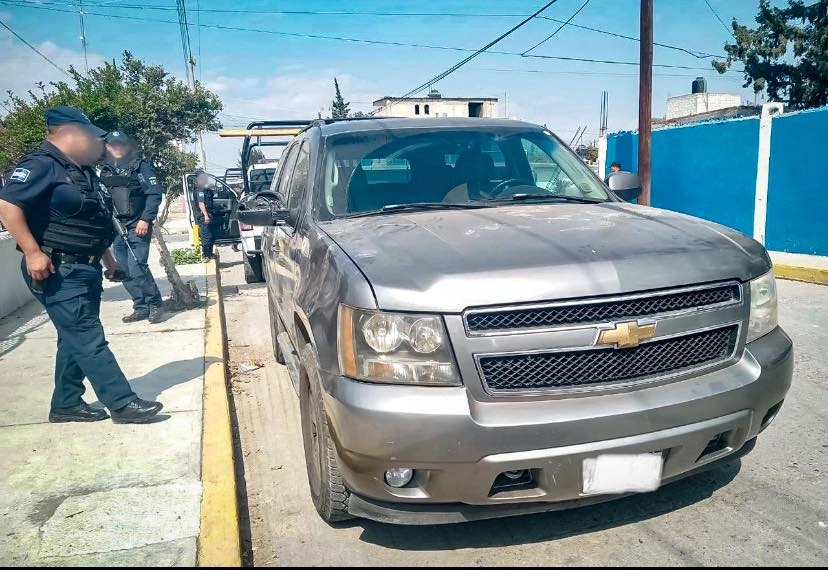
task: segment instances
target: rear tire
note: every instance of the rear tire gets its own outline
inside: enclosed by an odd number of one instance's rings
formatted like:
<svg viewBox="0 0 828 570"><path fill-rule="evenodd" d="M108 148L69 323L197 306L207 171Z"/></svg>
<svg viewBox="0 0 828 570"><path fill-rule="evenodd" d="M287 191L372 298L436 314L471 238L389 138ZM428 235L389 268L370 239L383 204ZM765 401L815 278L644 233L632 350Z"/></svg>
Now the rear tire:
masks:
<svg viewBox="0 0 828 570"><path fill-rule="evenodd" d="M245 255L243 256L244 260L244 270L245 280L247 284L263 282L264 280L262 269L262 259L261 255L251 256Z"/></svg>
<svg viewBox="0 0 828 570"><path fill-rule="evenodd" d="M285 363L285 357L279 345L278 338L279 334L285 331L271 298L271 295L268 291L268 308L270 325L270 329L272 340L272 349L274 357L277 363L284 365Z"/></svg>
<svg viewBox="0 0 828 570"><path fill-rule="evenodd" d="M308 478L312 499L315 507L322 519L329 523L338 522L355 518L348 511L348 501L350 494L339 472L337 458L323 403L316 354L311 344L307 344L302 353L302 363L300 383L300 403L303 440Z"/></svg>

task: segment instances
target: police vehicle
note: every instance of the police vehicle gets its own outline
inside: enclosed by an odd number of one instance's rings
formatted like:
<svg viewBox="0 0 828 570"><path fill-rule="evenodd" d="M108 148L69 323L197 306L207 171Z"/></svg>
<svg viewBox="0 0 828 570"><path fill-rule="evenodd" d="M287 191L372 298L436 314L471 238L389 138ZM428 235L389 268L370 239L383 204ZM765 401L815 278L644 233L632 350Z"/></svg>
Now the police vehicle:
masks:
<svg viewBox="0 0 828 570"><path fill-rule="evenodd" d="M274 120L252 122L243 130L225 130L218 132L221 137L244 137L241 153L242 161L243 188L239 205L240 210L261 208L268 200L279 199L273 188L278 184L280 158L270 159L254 164L250 164L254 149L264 147L285 147L289 142L301 129L310 124L310 121L285 121ZM261 239L263 227L240 223L239 227L244 264L245 279L247 283L263 282Z"/></svg>
<svg viewBox="0 0 828 570"><path fill-rule="evenodd" d="M217 233L215 241L215 245L237 245L241 240L238 221L236 214L239 202L238 196L229 185L218 177L208 173L203 173L209 178L208 186L214 190L212 213L217 229ZM196 179L200 172L190 172L184 174L182 179L183 193L185 197L185 208L189 224L189 236L191 246L195 247L195 227L197 227L196 214L199 210L195 200Z"/></svg>

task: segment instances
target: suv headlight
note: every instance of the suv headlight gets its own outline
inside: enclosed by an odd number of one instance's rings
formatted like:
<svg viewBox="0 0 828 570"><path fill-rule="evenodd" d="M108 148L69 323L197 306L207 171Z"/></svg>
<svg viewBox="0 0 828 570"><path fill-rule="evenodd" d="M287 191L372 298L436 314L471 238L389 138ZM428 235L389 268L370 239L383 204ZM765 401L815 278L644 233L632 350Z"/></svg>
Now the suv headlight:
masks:
<svg viewBox="0 0 828 570"><path fill-rule="evenodd" d="M772 331L778 325L777 308L777 294L774 276L772 270L764 275L750 281L750 315L747 338L747 342L751 342Z"/></svg>
<svg viewBox="0 0 828 570"><path fill-rule="evenodd" d="M340 305L338 319L338 349L340 369L344 376L367 381L400 384L455 386L461 384L442 318L432 315L402 314L358 309Z"/></svg>

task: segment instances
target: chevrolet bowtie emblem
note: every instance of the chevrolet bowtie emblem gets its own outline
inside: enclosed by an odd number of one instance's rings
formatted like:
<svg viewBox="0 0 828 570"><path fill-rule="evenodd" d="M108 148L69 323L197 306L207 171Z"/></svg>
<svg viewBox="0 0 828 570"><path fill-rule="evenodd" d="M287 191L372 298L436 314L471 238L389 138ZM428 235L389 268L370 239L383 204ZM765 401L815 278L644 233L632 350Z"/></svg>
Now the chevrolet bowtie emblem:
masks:
<svg viewBox="0 0 828 570"><path fill-rule="evenodd" d="M641 322L631 321L616 324L612 329L605 329L600 331L597 344L612 345L616 348L628 348L638 346L642 340L649 339L655 335L656 325L655 321Z"/></svg>

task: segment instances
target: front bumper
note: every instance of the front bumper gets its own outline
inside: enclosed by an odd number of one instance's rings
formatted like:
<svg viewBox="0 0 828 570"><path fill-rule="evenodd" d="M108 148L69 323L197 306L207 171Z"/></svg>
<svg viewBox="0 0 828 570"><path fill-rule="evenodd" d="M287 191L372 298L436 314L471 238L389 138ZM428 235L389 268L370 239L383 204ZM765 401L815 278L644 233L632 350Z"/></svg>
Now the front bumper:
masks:
<svg viewBox="0 0 828 570"><path fill-rule="evenodd" d="M366 384L323 373L326 406L342 475L353 494L354 514L398 522L415 522L426 511L432 514L424 520L448 522L495 516L499 506L505 514L562 508L606 500L617 496L583 496L582 460L602 454L663 452L664 456L662 479L666 484L735 454L769 424L791 385L793 360L791 341L782 330L778 329L747 346L740 360L727 368L666 384L636 387L623 392L567 398L480 402L470 397L466 388L409 387ZM531 470L533 484L518 488L492 489L498 475L511 470ZM414 480L404 488L394 489L384 483L383 473L392 466L416 469ZM399 506L397 519L388 512ZM465 515L473 510L486 515ZM416 517L405 514L413 509Z"/></svg>

